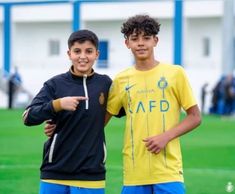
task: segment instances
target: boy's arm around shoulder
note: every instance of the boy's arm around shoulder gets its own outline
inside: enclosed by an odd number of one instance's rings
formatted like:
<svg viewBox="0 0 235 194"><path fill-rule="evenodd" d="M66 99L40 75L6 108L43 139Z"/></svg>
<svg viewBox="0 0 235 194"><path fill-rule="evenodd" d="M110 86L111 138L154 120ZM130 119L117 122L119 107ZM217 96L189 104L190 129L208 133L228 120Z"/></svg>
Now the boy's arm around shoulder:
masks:
<svg viewBox="0 0 235 194"><path fill-rule="evenodd" d="M149 151L153 153L158 153L166 146L168 142L182 135L187 133L195 128L200 125L201 121L201 116L200 111L197 105L194 105L186 110L187 115L186 116L181 122L171 129L159 135L149 137L143 140L145 143L148 150Z"/></svg>

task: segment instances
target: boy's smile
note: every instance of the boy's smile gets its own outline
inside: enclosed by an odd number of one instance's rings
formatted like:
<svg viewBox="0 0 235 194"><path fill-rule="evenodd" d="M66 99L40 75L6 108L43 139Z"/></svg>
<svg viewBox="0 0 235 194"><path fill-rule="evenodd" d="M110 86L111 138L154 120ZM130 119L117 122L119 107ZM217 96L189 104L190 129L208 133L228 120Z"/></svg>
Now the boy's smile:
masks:
<svg viewBox="0 0 235 194"><path fill-rule="evenodd" d="M140 55L145 54L147 51L147 49L137 49L136 52Z"/></svg>

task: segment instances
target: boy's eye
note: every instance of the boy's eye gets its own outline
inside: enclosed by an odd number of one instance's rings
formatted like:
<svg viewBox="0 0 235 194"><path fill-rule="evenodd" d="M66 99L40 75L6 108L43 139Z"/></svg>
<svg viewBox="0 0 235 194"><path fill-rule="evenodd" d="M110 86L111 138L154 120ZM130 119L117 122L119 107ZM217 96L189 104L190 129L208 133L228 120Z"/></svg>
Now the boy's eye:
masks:
<svg viewBox="0 0 235 194"><path fill-rule="evenodd" d="M137 37L131 37L130 39L133 41L137 40Z"/></svg>
<svg viewBox="0 0 235 194"><path fill-rule="evenodd" d="M77 54L81 52L81 50L79 49L75 49L74 52L75 53Z"/></svg>
<svg viewBox="0 0 235 194"><path fill-rule="evenodd" d="M144 39L149 40L151 37L152 36L144 36Z"/></svg>
<svg viewBox="0 0 235 194"><path fill-rule="evenodd" d="M88 49L85 51L89 54L93 53L93 49Z"/></svg>
<svg viewBox="0 0 235 194"><path fill-rule="evenodd" d="M71 51L75 54L81 54L82 52L86 54L90 54L94 53L94 49L90 48L84 50L80 49L78 49L78 48Z"/></svg>

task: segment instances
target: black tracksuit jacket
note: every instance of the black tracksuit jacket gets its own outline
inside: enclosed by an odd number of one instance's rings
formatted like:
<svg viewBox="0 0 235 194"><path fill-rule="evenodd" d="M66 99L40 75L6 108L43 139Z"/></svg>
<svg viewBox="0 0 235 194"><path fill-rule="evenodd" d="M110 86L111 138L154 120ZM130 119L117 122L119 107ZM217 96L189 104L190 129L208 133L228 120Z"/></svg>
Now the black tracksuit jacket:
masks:
<svg viewBox="0 0 235 194"><path fill-rule="evenodd" d="M49 138L44 146L43 157L41 168L41 179L72 180L96 181L105 179L105 165L106 153L104 129L104 122L108 93L112 80L107 76L94 73L90 76L77 77L69 71L67 72L56 76L45 82L43 87L33 100L31 104L27 107L24 116L24 123L29 126L40 124L46 120L51 119L56 123L56 128L53 137ZM67 111L63 110L59 112L55 112L52 103L53 100L68 96L87 96L89 99L85 101L80 101L76 111Z"/></svg>

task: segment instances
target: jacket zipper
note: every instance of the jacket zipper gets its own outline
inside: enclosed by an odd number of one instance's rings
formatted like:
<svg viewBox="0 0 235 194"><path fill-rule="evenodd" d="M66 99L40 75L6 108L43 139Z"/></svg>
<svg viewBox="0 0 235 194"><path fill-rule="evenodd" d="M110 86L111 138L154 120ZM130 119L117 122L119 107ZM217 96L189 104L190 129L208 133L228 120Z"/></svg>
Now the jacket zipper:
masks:
<svg viewBox="0 0 235 194"><path fill-rule="evenodd" d="M83 78L83 84L85 95L85 97L89 98L88 97L88 93L86 81L87 77L87 75L84 75ZM89 107L88 99L89 100L88 98L86 101L85 99L85 109L87 110Z"/></svg>
<svg viewBox="0 0 235 194"><path fill-rule="evenodd" d="M54 150L57 137L58 134L56 133L53 138L52 144L51 144L49 152L49 157L48 162L51 163L52 163L53 155Z"/></svg>

